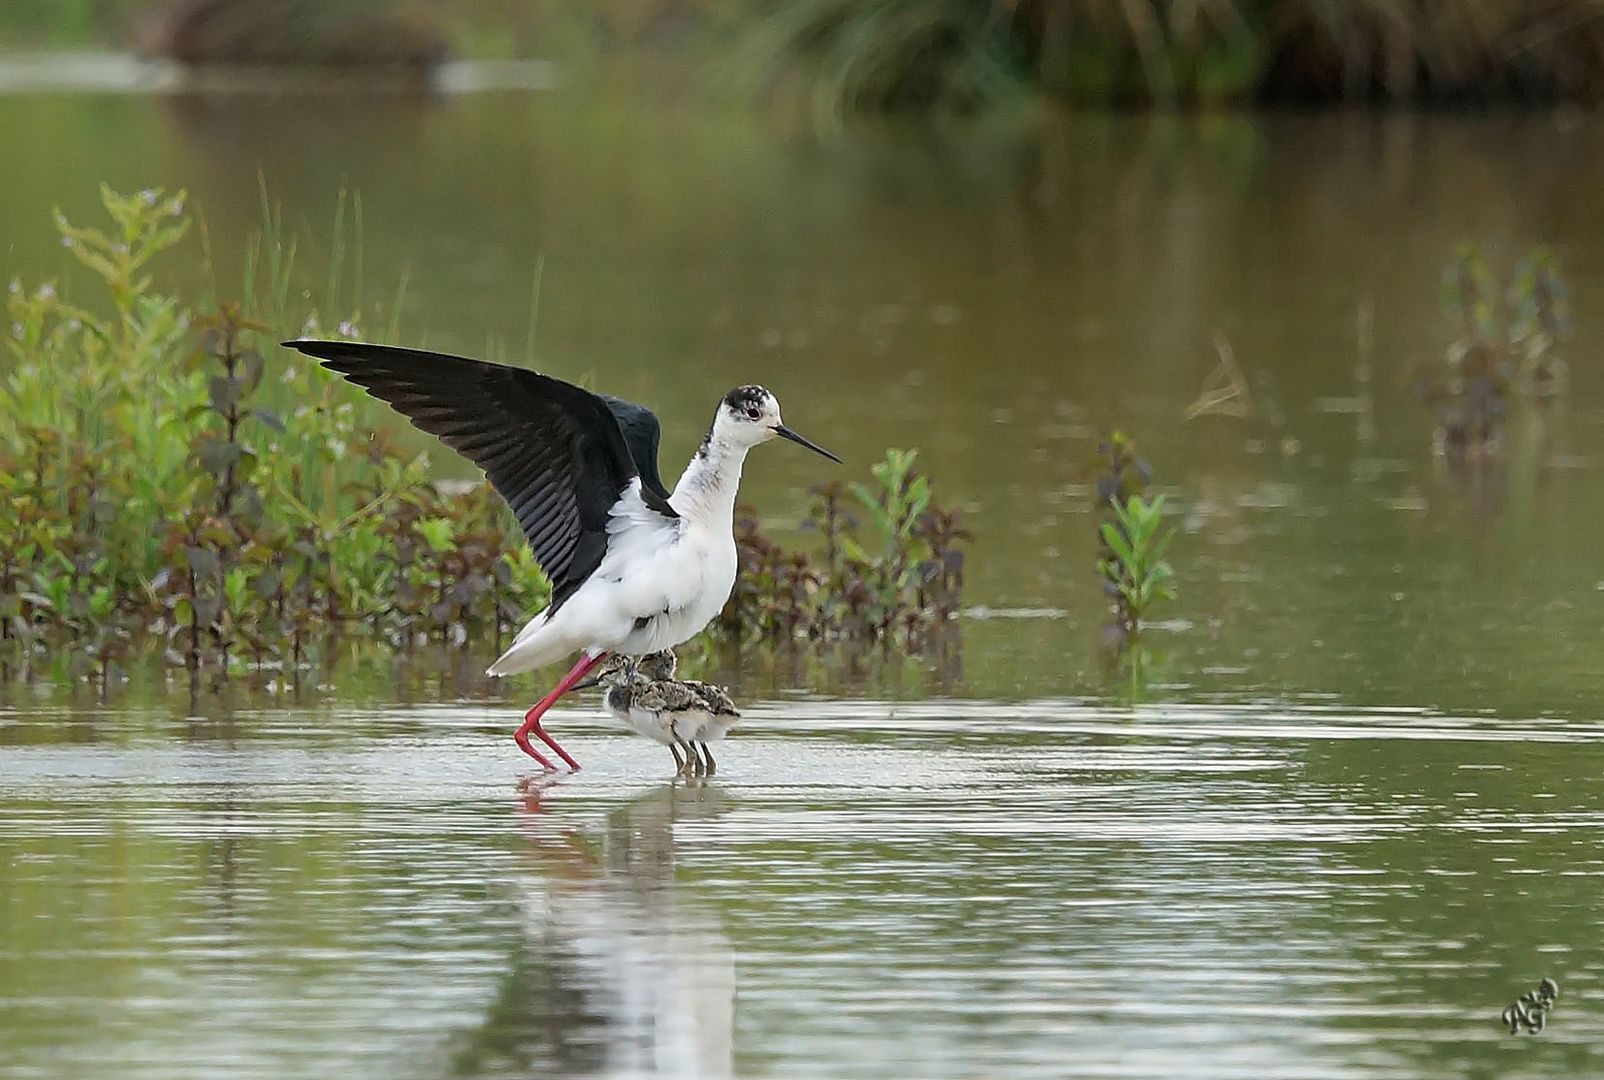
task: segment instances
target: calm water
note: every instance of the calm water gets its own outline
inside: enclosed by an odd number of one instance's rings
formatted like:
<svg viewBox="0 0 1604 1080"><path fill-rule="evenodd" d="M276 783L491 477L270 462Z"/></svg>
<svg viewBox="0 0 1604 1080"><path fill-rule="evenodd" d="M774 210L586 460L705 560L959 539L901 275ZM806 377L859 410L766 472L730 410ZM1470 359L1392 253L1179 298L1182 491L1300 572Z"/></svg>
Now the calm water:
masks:
<svg viewBox="0 0 1604 1080"><path fill-rule="evenodd" d="M912 445L976 532L961 652L946 665L744 660L723 672L750 710L709 783L668 785L666 753L607 731L583 702L557 720L587 769L552 786L520 793L521 763L505 736L521 686L497 701L449 680L397 687L381 669L296 705L262 700L188 708L130 691L105 706L22 689L0 699L0 1076L903 1075L1446 1077L1600 1073L1601 812L1604 376L1601 120L1591 116L1059 118L936 132L877 126L822 142L781 122L686 103L578 90L437 98L0 94L5 277L68 274L48 210L92 219L96 184L185 186L205 212L226 283L254 224L258 172L310 238L302 256L314 283L340 185L363 193L369 293L386 296L409 265L403 337L461 351L522 350L540 258L539 363L657 407L673 474L725 387L759 379L780 393L789 423L847 457L858 476L886 445ZM1572 393L1547 417L1518 417L1503 464L1465 476L1434 464L1409 373L1442 355L1439 272L1459 240L1476 239L1501 268L1537 242L1557 249L1576 301ZM1098 663L1090 455L1098 434L1116 423L1135 433L1176 507L1182 598L1155 633L1148 685L1134 692ZM777 529L794 522L822 463L780 446L753 457L745 490ZM1182 418L1212 365L1214 330L1230 338L1260 405L1249 420ZM1504 1035L1497 1012L1547 974L1563 985L1558 1012L1537 1040ZM195 252L162 268L178 288L200 284Z"/></svg>
<svg viewBox="0 0 1604 1080"><path fill-rule="evenodd" d="M752 707L748 732L725 747L720 777L670 784L666 752L600 727L586 708L555 719L585 770L521 793L502 718L479 706L248 711L221 725L139 711L7 713L0 841L0 1072L9 1077L380 1077L610 1075L1394 1077L1588 1076L1604 1068L1604 917L1599 902L1604 791L1597 764L1604 724L1548 724L1342 708L1164 706L1119 712L1064 699L1021 704L803 700ZM1560 1007L1541 1038L1514 1040L1498 1026L1498 1011L1547 973L1562 980Z"/></svg>

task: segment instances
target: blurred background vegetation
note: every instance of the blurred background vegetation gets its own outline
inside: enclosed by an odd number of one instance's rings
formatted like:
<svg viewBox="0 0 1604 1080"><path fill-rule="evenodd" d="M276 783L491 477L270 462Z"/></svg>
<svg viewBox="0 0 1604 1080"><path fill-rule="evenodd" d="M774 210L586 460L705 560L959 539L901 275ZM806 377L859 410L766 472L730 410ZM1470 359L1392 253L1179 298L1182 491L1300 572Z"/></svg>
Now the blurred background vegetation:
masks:
<svg viewBox="0 0 1604 1080"><path fill-rule="evenodd" d="M696 58L686 68L714 84L757 90L798 90L813 103L848 110L990 107L1028 91L1075 103L1126 105L1372 102L1458 104L1492 101L1594 100L1604 83L1604 8L1584 0L884 0L742 0L721 6L704 0L613 0L581 5L543 0L70 0L12 0L0 10L0 49L136 49L189 61L426 64L451 56L479 59L561 56L591 49Z"/></svg>

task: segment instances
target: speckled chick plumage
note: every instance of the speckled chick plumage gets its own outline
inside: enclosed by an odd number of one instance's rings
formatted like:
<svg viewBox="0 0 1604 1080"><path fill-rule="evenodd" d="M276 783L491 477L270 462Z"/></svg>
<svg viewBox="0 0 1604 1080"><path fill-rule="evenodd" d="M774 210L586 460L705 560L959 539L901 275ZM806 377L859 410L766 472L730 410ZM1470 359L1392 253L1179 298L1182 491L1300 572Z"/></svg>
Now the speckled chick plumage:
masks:
<svg viewBox="0 0 1604 1080"><path fill-rule="evenodd" d="M633 730L666 746L682 748L695 759L694 744L720 740L741 716L727 690L714 684L676 678L677 660L669 649L638 658L613 657L603 666L600 682L606 689L604 703L609 713L629 726ZM706 763L712 762L703 747ZM710 763L703 768L711 773Z"/></svg>

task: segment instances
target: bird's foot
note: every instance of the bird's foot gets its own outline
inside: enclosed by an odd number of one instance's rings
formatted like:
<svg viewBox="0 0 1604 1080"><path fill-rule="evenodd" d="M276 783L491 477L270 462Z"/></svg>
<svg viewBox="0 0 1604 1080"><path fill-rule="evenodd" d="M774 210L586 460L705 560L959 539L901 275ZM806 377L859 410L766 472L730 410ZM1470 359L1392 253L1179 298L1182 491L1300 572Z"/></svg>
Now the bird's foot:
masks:
<svg viewBox="0 0 1604 1080"><path fill-rule="evenodd" d="M520 749L527 755L532 758L543 768L554 773L557 768L551 761L534 749L530 743L526 732L521 729L515 733L514 738Z"/></svg>

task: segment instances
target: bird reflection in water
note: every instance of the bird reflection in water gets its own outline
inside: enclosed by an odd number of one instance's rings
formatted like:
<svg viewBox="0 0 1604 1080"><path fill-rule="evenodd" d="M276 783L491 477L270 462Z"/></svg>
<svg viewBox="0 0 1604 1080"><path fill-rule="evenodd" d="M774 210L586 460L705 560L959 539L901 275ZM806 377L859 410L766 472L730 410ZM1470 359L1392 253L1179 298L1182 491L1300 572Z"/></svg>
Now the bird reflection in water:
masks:
<svg viewBox="0 0 1604 1080"><path fill-rule="evenodd" d="M733 951L718 910L675 882L676 824L714 818L723 812L723 797L718 788L696 781L659 787L609 812L599 831L577 827L574 815L550 812L562 785L536 779L521 796L520 817L530 847L518 898L525 930L482 1022L454 1053L453 1076L638 1075L712 1077L731 1076L735 979Z"/></svg>

